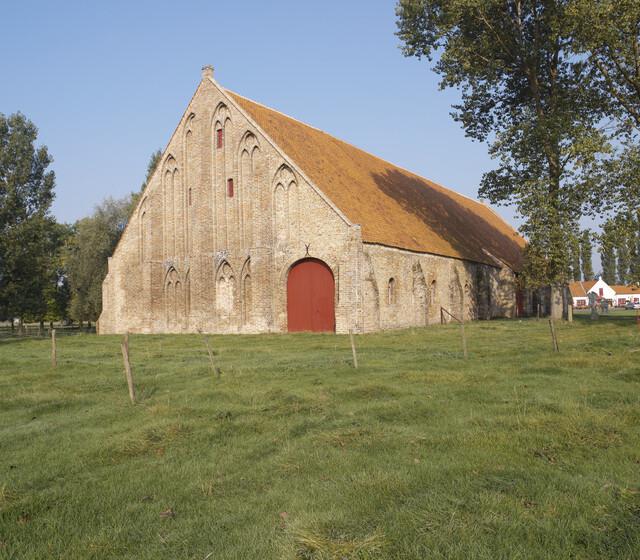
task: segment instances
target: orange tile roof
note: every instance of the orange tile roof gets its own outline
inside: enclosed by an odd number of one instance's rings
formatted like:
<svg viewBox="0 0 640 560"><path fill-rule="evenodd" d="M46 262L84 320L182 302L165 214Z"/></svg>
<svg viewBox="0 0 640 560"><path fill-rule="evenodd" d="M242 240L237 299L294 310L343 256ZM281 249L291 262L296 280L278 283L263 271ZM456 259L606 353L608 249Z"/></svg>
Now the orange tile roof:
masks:
<svg viewBox="0 0 640 560"><path fill-rule="evenodd" d="M596 283L595 279L590 281L576 281L569 284L569 289L572 297L587 297L587 293Z"/></svg>
<svg viewBox="0 0 640 560"><path fill-rule="evenodd" d="M621 294L640 294L640 287L638 286L613 285L609 286L615 291L616 295Z"/></svg>
<svg viewBox="0 0 640 560"><path fill-rule="evenodd" d="M376 157L330 135L303 123L227 90L228 94L244 109L263 130L329 199L354 223L361 225L363 241L421 252L425 252L495 265L495 256L516 271L521 269L524 240L517 232L487 206L448 189Z"/></svg>

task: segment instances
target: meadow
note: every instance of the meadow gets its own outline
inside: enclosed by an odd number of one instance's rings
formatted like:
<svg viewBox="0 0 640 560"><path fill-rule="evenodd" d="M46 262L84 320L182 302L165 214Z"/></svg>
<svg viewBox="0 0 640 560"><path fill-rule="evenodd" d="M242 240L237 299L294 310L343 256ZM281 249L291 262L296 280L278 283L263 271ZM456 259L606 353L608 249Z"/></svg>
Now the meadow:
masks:
<svg viewBox="0 0 640 560"><path fill-rule="evenodd" d="M212 371L202 336L130 336L130 352L139 403L129 403L118 336L75 335L58 339L58 368L51 368L48 339L0 340L0 559L8 559L480 559L640 558L640 333L631 315L591 322L585 315L557 327L560 353L553 353L548 322L541 320L475 322L467 324L469 359L463 360L459 327L452 325L357 336L359 369L353 368L348 335L301 335L209 336L220 375Z"/></svg>

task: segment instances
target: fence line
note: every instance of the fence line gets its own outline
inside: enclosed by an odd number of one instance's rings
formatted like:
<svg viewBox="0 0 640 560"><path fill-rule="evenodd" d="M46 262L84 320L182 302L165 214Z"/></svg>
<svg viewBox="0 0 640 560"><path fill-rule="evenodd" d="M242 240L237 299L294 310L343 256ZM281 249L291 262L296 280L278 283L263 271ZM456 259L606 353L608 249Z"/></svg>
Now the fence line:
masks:
<svg viewBox="0 0 640 560"><path fill-rule="evenodd" d="M21 327L16 327L13 329L9 326L0 326L0 340L4 339L47 338L51 338L51 330L48 325L42 329L37 325L24 325ZM63 326L55 325L56 337L74 335L87 333L92 334L96 333L95 327L87 328L85 327L81 328L77 325L67 326Z"/></svg>

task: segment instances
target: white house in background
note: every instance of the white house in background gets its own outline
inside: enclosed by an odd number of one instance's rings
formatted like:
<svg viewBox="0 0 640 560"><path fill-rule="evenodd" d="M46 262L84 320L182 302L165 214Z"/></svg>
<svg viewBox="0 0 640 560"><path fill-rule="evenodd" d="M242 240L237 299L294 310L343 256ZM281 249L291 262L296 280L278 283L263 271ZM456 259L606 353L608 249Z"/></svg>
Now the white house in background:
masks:
<svg viewBox="0 0 640 560"><path fill-rule="evenodd" d="M640 303L640 286L634 286L614 285L610 287L615 291L614 306L623 306L630 301L634 303Z"/></svg>
<svg viewBox="0 0 640 560"><path fill-rule="evenodd" d="M610 304L617 306L624 306L627 301L632 301L635 303L640 303L640 287L636 286L629 286L617 285L609 286L601 277L597 280L585 281L577 281L569 284L569 288L573 302L573 306L577 308L588 307L589 303L589 293L595 293L598 299L603 299L608 300Z"/></svg>

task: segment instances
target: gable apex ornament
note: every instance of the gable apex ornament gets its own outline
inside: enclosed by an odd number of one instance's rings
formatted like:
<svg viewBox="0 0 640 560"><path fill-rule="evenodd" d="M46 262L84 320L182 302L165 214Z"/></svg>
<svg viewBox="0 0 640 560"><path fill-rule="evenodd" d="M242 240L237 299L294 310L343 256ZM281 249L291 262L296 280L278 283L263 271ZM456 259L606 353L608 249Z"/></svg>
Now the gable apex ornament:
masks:
<svg viewBox="0 0 640 560"><path fill-rule="evenodd" d="M211 65L206 65L202 67L201 72L202 78L203 80L208 78L213 79L214 73L214 67Z"/></svg>

